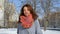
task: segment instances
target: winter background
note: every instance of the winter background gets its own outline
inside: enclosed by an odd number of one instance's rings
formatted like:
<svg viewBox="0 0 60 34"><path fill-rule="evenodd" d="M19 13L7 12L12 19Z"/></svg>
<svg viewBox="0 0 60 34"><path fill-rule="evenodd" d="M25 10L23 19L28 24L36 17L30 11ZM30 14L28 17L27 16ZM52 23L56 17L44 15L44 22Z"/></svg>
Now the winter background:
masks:
<svg viewBox="0 0 60 34"><path fill-rule="evenodd" d="M40 25L41 25L41 27L45 26L43 24L45 23L46 31L44 31L44 29L42 28L42 32L43 32L43 34L60 34L60 0L0 0L0 34L17 34L17 28L16 27L17 27L17 24L16 23L18 21L18 18L20 13L21 8L24 4L26 4L26 3L31 4L35 11L35 10L38 16L39 16L40 22L41 24ZM48 21L49 23L45 23L47 20L46 20L48 18ZM49 18L51 16L51 18ZM51 20L53 20L51 21ZM52 15L52 16L51 15ZM55 16L54 15L55 15ZM53 19L54 18L54 19ZM42 24L42 25L41 24ZM48 26L47 25L48 25ZM47 26L47 27L46 26Z"/></svg>

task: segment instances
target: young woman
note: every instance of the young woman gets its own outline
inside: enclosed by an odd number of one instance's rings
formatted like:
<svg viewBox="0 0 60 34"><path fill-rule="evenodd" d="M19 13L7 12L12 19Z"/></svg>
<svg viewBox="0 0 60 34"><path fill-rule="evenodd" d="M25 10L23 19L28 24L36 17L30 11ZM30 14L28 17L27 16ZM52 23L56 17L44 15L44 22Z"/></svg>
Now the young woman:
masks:
<svg viewBox="0 0 60 34"><path fill-rule="evenodd" d="M19 16L18 28L17 29L17 34L42 34L42 32L40 28L40 25L38 21L38 17L34 10L33 9L31 5L27 4L26 4L22 7L21 12Z"/></svg>

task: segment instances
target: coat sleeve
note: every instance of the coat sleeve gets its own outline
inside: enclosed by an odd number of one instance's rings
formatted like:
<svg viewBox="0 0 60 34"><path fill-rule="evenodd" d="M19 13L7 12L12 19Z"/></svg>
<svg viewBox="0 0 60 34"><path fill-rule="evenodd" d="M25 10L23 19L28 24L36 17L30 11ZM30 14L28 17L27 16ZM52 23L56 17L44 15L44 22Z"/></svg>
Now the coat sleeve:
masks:
<svg viewBox="0 0 60 34"><path fill-rule="evenodd" d="M35 33L38 34L43 34L40 28L40 24L38 20L38 18L35 22Z"/></svg>

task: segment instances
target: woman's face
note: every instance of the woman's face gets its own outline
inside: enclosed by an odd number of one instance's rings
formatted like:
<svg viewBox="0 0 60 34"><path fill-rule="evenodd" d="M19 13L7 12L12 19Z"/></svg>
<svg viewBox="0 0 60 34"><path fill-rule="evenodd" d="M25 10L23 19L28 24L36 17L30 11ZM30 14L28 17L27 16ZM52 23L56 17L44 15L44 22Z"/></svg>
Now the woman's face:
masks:
<svg viewBox="0 0 60 34"><path fill-rule="evenodd" d="M30 15L30 12L27 7L24 7L23 11L24 9L24 15L26 16Z"/></svg>

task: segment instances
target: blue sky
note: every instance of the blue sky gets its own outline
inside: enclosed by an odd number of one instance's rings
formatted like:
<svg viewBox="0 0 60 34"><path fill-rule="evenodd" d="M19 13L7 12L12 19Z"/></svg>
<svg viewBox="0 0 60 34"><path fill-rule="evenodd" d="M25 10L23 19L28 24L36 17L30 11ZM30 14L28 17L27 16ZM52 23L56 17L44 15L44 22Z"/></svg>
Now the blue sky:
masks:
<svg viewBox="0 0 60 34"><path fill-rule="evenodd" d="M16 8L16 11L19 13L22 6L22 4L26 2L26 0L9 0L9 2L14 4ZM57 1L53 0L52 3L53 3L53 7L60 7L60 0L55 0ZM42 14L41 17L43 16L43 10L41 9ZM52 9L53 12L55 9Z"/></svg>
<svg viewBox="0 0 60 34"><path fill-rule="evenodd" d="M9 0L9 2L14 4L16 8L16 11L19 13L21 5L22 5L21 0L20 1L18 0Z"/></svg>
<svg viewBox="0 0 60 34"><path fill-rule="evenodd" d="M14 4L16 8L17 11L19 12L19 11L22 6L22 5L21 1L23 1L23 2L27 0L10 0L9 1L9 2ZM54 1L56 0L53 0L53 4L55 5L52 6L56 7L60 7L60 0Z"/></svg>

